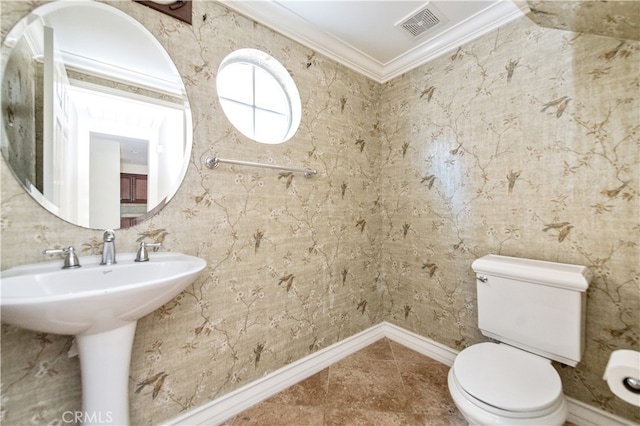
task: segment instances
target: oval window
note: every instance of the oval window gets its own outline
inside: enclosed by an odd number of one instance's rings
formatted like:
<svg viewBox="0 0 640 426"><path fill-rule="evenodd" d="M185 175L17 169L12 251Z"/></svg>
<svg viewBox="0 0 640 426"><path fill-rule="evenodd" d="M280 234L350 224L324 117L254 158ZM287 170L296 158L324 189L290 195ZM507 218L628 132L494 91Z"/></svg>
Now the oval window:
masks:
<svg viewBox="0 0 640 426"><path fill-rule="evenodd" d="M258 142L270 144L283 143L292 137L298 129L301 117L301 105L300 98L296 85L284 66L270 55L256 49L240 49L227 56L222 62L218 70L216 84L219 100L225 114L232 124L244 135Z"/></svg>

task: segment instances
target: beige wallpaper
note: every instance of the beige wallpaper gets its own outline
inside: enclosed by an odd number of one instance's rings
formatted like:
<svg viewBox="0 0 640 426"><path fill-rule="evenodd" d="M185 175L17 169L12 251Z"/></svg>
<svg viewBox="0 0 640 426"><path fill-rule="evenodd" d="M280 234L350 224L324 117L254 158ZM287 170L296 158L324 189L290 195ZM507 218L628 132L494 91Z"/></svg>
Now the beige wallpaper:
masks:
<svg viewBox="0 0 640 426"><path fill-rule="evenodd" d="M30 48L25 40L21 39L13 48L11 59L6 61L4 76L1 83L2 105L2 114L8 124L6 128L7 139L11 140L18 139L29 143L11 145L3 143L1 147L3 159L7 157L14 166L14 171L26 181L36 182L36 130L35 125L37 88L38 68L33 62ZM13 105L21 105L14 109Z"/></svg>
<svg viewBox="0 0 640 426"><path fill-rule="evenodd" d="M536 0L526 0L531 12L527 15L535 22L546 27L595 34L623 39L640 40L640 26L638 22L640 15L640 1L614 1L602 0L580 1Z"/></svg>
<svg viewBox="0 0 640 426"><path fill-rule="evenodd" d="M469 266L475 258L492 253L587 265L596 276L588 292L586 353L577 368L559 367L567 395L598 407L640 421L640 410L613 397L601 378L611 350L622 348L638 349L640 318L639 182L640 42L545 29L524 18L386 84L380 101L380 178L376 183L381 196L381 276L388 294L384 306L386 319L451 347L461 348L482 339L477 330L474 280Z"/></svg>
<svg viewBox="0 0 640 426"><path fill-rule="evenodd" d="M139 237L162 242L164 249L202 256L209 264L205 274L176 299L139 322L132 360L130 388L132 424L157 424L218 397L284 365L385 320L458 349L482 340L476 328L474 284L470 269L472 260L489 252L589 265L597 277L588 293L587 348L583 362L576 369L558 366L568 396L639 422L637 410L612 396L601 377L610 352L620 347L638 350L640 279L637 263L640 227L638 126L639 42L543 28L524 18L381 86L212 2L194 1L194 26L189 26L131 2L112 3L140 21L163 43L183 75L194 115L194 144L191 167L177 196L159 215L139 226L115 233L119 252L134 251ZM302 126L294 138L281 146L261 146L236 133L227 122L215 98L215 73L223 56L240 47L260 48L283 62L299 87L303 105ZM4 424L60 424L62 412L81 408L78 358L67 358L70 337L38 334L2 324L2 420ZM41 249L72 244L87 254L98 252L101 232L78 228L54 218L25 195L2 162L1 230L2 268L41 260ZM314 179L266 170L223 165L214 172L203 167L202 158L213 153L228 158L306 166L320 170ZM2 35L36 4L2 2Z"/></svg>

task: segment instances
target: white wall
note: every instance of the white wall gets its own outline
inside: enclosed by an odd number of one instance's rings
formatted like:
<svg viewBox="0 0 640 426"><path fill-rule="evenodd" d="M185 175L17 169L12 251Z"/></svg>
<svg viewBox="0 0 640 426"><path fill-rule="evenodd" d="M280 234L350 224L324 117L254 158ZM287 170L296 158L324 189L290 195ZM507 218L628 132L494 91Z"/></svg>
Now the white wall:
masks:
<svg viewBox="0 0 640 426"><path fill-rule="evenodd" d="M120 143L105 136L92 135L90 139L90 197L90 227L107 229L120 227Z"/></svg>

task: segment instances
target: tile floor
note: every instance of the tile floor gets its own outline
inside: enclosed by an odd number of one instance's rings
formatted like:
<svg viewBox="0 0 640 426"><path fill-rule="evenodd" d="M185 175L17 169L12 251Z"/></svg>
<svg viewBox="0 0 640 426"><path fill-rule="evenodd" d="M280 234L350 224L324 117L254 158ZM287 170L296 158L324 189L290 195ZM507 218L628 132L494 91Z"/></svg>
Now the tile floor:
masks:
<svg viewBox="0 0 640 426"><path fill-rule="evenodd" d="M447 387L447 375L449 367L385 338L338 362L225 422L224 426L258 425L263 426L289 426L370 425L381 426L404 425L467 425L451 400Z"/></svg>

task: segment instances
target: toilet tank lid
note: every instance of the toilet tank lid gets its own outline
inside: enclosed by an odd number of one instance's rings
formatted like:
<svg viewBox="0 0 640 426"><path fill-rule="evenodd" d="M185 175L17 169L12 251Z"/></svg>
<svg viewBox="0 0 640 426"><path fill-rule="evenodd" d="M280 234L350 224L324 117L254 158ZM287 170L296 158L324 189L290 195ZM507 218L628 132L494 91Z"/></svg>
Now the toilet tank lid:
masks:
<svg viewBox="0 0 640 426"><path fill-rule="evenodd" d="M490 254L482 257L474 261L471 268L478 274L485 274L491 276L498 276L506 278L511 278L523 281L528 281L550 286L564 288L571 290L582 292L587 290L591 276L590 272L586 266L512 257Z"/></svg>

